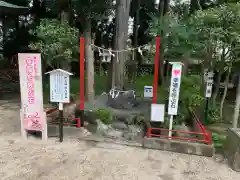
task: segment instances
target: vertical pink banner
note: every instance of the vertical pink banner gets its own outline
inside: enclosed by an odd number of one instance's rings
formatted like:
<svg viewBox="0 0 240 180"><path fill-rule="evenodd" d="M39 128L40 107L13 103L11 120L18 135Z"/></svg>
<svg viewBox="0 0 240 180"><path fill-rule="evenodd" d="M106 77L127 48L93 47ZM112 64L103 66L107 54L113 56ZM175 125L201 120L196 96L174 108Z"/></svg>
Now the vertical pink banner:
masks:
<svg viewBox="0 0 240 180"><path fill-rule="evenodd" d="M18 53L19 73L20 78L21 100L21 107L22 111L24 114L23 119L24 129L28 130L39 131L43 131L44 127L44 123L43 110L43 104L42 81L41 59L41 55L39 53L20 53L19 55Z"/></svg>

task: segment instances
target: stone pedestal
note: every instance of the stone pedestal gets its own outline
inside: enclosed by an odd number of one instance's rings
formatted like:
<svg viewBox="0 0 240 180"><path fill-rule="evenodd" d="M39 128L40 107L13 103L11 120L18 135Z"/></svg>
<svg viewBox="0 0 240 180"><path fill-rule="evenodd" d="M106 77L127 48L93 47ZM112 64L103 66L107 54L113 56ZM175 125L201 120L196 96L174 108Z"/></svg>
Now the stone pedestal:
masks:
<svg viewBox="0 0 240 180"><path fill-rule="evenodd" d="M240 128L236 129L229 129L227 133L227 137L226 141L224 145L224 150L225 156L228 160L229 164L234 171L240 172Z"/></svg>

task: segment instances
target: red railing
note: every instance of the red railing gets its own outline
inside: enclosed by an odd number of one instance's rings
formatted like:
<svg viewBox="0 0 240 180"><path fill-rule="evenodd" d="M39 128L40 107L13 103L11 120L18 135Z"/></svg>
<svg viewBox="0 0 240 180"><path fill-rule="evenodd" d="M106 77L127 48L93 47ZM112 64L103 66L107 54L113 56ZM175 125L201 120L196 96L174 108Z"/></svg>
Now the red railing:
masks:
<svg viewBox="0 0 240 180"><path fill-rule="evenodd" d="M57 108L53 108L46 111L47 116L48 114L52 114L52 113L57 111L59 109Z"/></svg>
<svg viewBox="0 0 240 180"><path fill-rule="evenodd" d="M70 126L74 126L78 128L82 127L81 126L81 122L80 118L71 118L72 121L76 121L78 123L74 124L76 123L65 123L64 121L63 125ZM47 118L57 119L59 117L55 116L51 116L50 114L52 114L52 113L57 111L58 109L59 108L54 108L52 109L51 109L46 112L47 116ZM59 124L59 122L57 121L50 121L52 122L48 122L48 124Z"/></svg>
<svg viewBox="0 0 240 180"><path fill-rule="evenodd" d="M212 137L211 133L206 131L206 129L202 124L193 111L191 111L191 114L193 119L193 123L196 123L196 125L198 128L200 132L190 132L179 130L172 130L160 128L148 128L147 135L147 137L158 137L168 139L173 139L185 141L199 142L204 143L210 145L212 144ZM196 135L196 137L187 137L171 136L165 135L167 131L168 134L171 130L171 132L176 132L191 135ZM153 135L152 130L158 131L160 133L158 134L154 134Z"/></svg>
<svg viewBox="0 0 240 180"><path fill-rule="evenodd" d="M212 144L212 135L209 131L208 133L205 127L201 122L197 116L194 112L194 111L190 109L191 114L192 118L196 123L196 124L201 131L201 132L205 134L203 137L207 143L208 144Z"/></svg>
<svg viewBox="0 0 240 180"><path fill-rule="evenodd" d="M148 131L147 136L150 137L157 137L169 139L173 139L187 141L198 142L202 142L208 144L209 144L209 141L204 138L204 139L193 138L187 137L171 136L171 137L167 135L161 135L161 134L163 131L170 132L168 131L174 132L183 133L183 134L196 135L208 136L208 134L206 133L190 132L178 130L172 130L160 128L148 128ZM161 133L159 135L155 134L152 134L152 130L156 130L160 132Z"/></svg>

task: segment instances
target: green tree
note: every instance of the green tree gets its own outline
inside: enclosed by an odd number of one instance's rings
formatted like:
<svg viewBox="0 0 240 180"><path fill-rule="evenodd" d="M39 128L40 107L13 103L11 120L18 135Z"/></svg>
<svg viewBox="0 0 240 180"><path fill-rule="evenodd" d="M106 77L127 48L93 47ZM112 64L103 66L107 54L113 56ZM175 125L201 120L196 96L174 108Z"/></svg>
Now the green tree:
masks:
<svg viewBox="0 0 240 180"><path fill-rule="evenodd" d="M194 25L199 34L198 36L202 45L204 51L206 56L204 56L205 67L209 67L209 64L215 69L219 72L218 74L215 91L213 95L213 103L215 106L217 96L219 91L219 87L221 76L226 69L228 73L227 77L228 79L231 72L232 64L236 62L236 58L234 54L236 51L234 47L239 43L239 37L240 33L237 25L239 22L239 16L240 8L239 4L225 4L218 7L210 9L203 11L198 11L195 15L191 20L192 25ZM222 107L226 94L227 86L227 82L226 84L225 90L223 98L221 102ZM228 81L226 78L226 82Z"/></svg>
<svg viewBox="0 0 240 180"><path fill-rule="evenodd" d="M100 22L111 13L112 5L112 0L62 0L58 1L52 0L45 0L48 1L48 7L54 8L58 13L62 22L64 21L71 22L72 19L74 19L76 25L79 22L81 29L79 29L85 38L85 54L87 74L87 99L92 105L93 103L95 94L94 91L94 59L93 50L91 46L95 39L95 36L92 30L92 25L96 22Z"/></svg>
<svg viewBox="0 0 240 180"><path fill-rule="evenodd" d="M115 34L114 45L114 49L119 50L127 49L126 48L128 36L128 25L130 6L131 0L117 0L116 3L116 17ZM115 54L116 58L113 63L113 70L114 74L113 78L113 85L122 89L124 86L124 73L125 69L126 55L124 52L120 52Z"/></svg>
<svg viewBox="0 0 240 180"><path fill-rule="evenodd" d="M36 30L32 30L31 33L37 36L39 40L36 42L32 43L29 45L31 49L39 50L40 51L43 58L44 63L49 66L62 68L67 70L70 71L70 69L65 69L70 67L68 65L72 61L77 59L74 59L74 54L77 54L79 47L79 33L77 29L69 26L68 23L60 23L60 21L56 20L42 19L39 26L37 26Z"/></svg>
<svg viewBox="0 0 240 180"><path fill-rule="evenodd" d="M151 28L153 35L159 34L161 32L165 34L162 38L161 42L164 48L162 56L165 58L174 58L181 59L186 65L192 58L200 59L202 63L202 75L205 68L209 70L219 70L215 91L213 95L213 104L216 105L216 100L219 90L220 78L224 71L227 71L226 81L228 82L232 69L232 65L238 61L239 55L239 46L240 42L239 39L240 33L238 24L240 19L239 16L240 13L239 4L225 4L218 7L197 11L189 18L184 18L180 19L175 16L164 16L160 23L158 18L153 19L153 25ZM222 110L227 91L228 84L226 83L224 93L221 100L220 116L222 117Z"/></svg>
<svg viewBox="0 0 240 180"><path fill-rule="evenodd" d="M165 15L160 22L158 17L153 17L153 23L151 27L151 33L153 37L160 33L164 34L166 35L161 37L162 52L162 57L164 60L169 59L173 60L176 59L176 61L183 61L184 65L184 71L187 72L187 68L190 60L190 58L194 53L194 49L198 46L197 42L198 42L196 29L189 24L188 24L183 20L179 19L172 15Z"/></svg>

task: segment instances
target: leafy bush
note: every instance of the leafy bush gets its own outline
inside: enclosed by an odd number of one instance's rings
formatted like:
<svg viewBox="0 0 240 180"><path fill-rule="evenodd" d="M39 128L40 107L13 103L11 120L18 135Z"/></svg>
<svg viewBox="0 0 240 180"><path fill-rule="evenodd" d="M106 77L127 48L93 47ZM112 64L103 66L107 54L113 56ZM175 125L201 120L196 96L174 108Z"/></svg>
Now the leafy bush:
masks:
<svg viewBox="0 0 240 180"><path fill-rule="evenodd" d="M36 29L36 30L29 32L32 34L37 36L39 40L39 41L30 44L30 48L35 50L39 50L40 51L42 56L46 63L46 64L59 66L63 63L69 62L73 60L73 55L77 54L79 51L79 34L77 29L70 26L66 23L62 23L57 20L42 19L40 24Z"/></svg>
<svg viewBox="0 0 240 180"><path fill-rule="evenodd" d="M201 83L201 79L200 76L196 75L192 75L188 76L183 76L181 80L181 86L180 101L185 104L186 104L191 107L195 107L200 106L203 102L204 98L201 94L200 87Z"/></svg>
<svg viewBox="0 0 240 180"><path fill-rule="evenodd" d="M180 123L187 118L188 114L188 107L195 108L193 107L198 107L202 105L204 101L204 97L201 94L200 90L201 80L200 76L196 75L189 75L187 76L182 76L181 83L181 87L179 101L179 114L177 118L179 123Z"/></svg>
<svg viewBox="0 0 240 180"><path fill-rule="evenodd" d="M104 109L98 109L94 112L95 116L95 119L99 119L100 120L105 124L111 124L112 120L113 120L112 116L112 112L110 110Z"/></svg>
<svg viewBox="0 0 240 180"><path fill-rule="evenodd" d="M209 124L217 123L215 122L219 121L220 117L220 113L219 115L220 109L218 107L212 108L214 107L209 107L208 113L208 117L207 122Z"/></svg>
<svg viewBox="0 0 240 180"><path fill-rule="evenodd" d="M215 148L218 149L222 149L223 147L223 145L226 139L226 136L225 135L221 135L216 133L212 133L212 137L214 144Z"/></svg>

